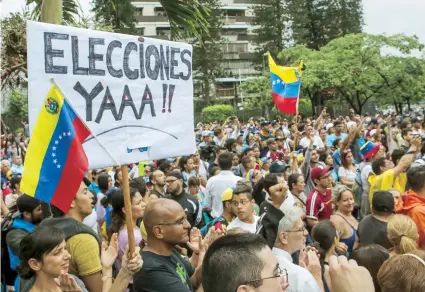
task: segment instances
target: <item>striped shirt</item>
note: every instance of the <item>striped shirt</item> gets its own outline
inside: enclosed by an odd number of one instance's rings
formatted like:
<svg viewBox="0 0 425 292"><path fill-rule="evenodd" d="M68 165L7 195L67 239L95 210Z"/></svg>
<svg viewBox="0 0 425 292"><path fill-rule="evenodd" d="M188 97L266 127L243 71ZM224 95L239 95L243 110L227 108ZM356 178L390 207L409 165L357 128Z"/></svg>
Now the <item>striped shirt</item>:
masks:
<svg viewBox="0 0 425 292"><path fill-rule="evenodd" d="M319 220L317 221L325 220L329 220L332 214L332 193L331 189L327 189L326 194L320 193L317 189L313 189L310 193L307 198L306 205L306 217L310 219Z"/></svg>

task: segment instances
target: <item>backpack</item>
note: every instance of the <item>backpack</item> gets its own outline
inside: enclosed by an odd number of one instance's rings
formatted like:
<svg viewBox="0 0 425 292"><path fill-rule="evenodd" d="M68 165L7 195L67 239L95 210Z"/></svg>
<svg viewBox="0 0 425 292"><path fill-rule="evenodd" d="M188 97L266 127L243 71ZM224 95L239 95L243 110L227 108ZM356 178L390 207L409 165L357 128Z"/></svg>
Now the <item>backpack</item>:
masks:
<svg viewBox="0 0 425 292"><path fill-rule="evenodd" d="M226 220L222 217L218 217L210 221L203 227L200 230L202 237L205 237L207 234L211 226L213 226L218 222L223 222Z"/></svg>
<svg viewBox="0 0 425 292"><path fill-rule="evenodd" d="M17 272L11 268L11 263L8 248L6 241L6 236L8 231L12 230L11 226L14 219L21 214L17 211L17 208L15 204L10 211L1 224L1 277L1 281L4 285L13 286L17 276Z"/></svg>

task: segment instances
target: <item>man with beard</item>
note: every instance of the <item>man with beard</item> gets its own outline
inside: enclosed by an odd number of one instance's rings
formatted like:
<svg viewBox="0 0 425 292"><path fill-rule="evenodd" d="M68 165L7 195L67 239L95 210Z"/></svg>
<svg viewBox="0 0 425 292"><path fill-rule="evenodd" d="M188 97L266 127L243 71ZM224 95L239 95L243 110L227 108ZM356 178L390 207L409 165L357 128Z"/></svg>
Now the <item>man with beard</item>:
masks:
<svg viewBox="0 0 425 292"><path fill-rule="evenodd" d="M10 261L10 266L12 270L16 270L19 264L19 258L20 242L27 234L35 229L37 224L41 223L42 217L42 209L41 202L34 198L24 194L17 199L16 203L19 213L17 213L9 226L4 228L11 228L6 234L6 243L7 243ZM17 282L18 284L19 282L18 277ZM18 287L15 283L15 287Z"/></svg>
<svg viewBox="0 0 425 292"><path fill-rule="evenodd" d="M153 187L152 191L151 192L151 198L163 198L165 197L165 193L166 177L163 171L159 169L153 171L150 176L150 181Z"/></svg>
<svg viewBox="0 0 425 292"><path fill-rule="evenodd" d="M184 191L183 184L183 177L180 172L175 170L169 173L166 178L168 196L167 197L175 201L181 205L187 215L187 219L192 227L196 227L200 228L203 227L202 212L202 208L199 201L194 197L188 194Z"/></svg>
<svg viewBox="0 0 425 292"><path fill-rule="evenodd" d="M133 276L134 281L133 290L137 292L147 291L166 292L172 291L187 292L193 292L200 286L202 279L202 265L197 264L198 268L196 270L192 265L178 254L174 249L176 245L183 246L189 242L189 238L188 234L191 227L184 210L177 202L167 199L158 199L150 202L145 211L143 220L147 233L147 245L142 252L143 266L141 270ZM203 252L199 249L193 253L195 257L203 258ZM172 176L168 176L166 180L171 180Z"/></svg>

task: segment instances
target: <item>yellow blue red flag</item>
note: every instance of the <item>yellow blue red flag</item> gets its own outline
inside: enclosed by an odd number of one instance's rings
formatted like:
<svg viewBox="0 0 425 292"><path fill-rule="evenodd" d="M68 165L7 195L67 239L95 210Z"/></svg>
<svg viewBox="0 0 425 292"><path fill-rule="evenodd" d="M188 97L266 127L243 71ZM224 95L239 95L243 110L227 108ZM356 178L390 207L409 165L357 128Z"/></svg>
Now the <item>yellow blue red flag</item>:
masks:
<svg viewBox="0 0 425 292"><path fill-rule="evenodd" d="M290 114L296 114L297 110L300 90L303 62L301 61L298 67L286 67L277 65L269 52L268 56L270 72L270 76L272 85L272 94L274 102L279 110L279 111Z"/></svg>
<svg viewBox="0 0 425 292"><path fill-rule="evenodd" d="M53 85L45 100L44 105L40 112L35 126L33 130L30 143L26 154L25 169L22 180L21 187L21 191L28 195L47 203L54 205L63 211L67 212L73 200L88 169L88 160L81 143L90 135L90 131L78 116L74 110L58 89L56 85Z"/></svg>

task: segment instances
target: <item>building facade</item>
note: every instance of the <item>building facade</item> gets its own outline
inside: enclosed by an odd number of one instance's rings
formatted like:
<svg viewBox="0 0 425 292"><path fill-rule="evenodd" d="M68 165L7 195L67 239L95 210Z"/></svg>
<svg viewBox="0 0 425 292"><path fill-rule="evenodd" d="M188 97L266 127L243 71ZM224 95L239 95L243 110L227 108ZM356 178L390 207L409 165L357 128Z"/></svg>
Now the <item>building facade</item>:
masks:
<svg viewBox="0 0 425 292"><path fill-rule="evenodd" d="M216 79L215 90L215 99L234 99L235 103L241 101L234 98L241 97L238 93L240 83L251 77L257 76L262 73L255 70L253 64L255 46L252 42L253 31L254 27L250 24L253 20L251 0L221 0L222 6L222 15L223 19L222 36L224 40L223 47L224 59L223 57L222 67L224 71L224 77ZM169 39L171 33L169 23L165 12L160 3L154 0L140 0L132 2L136 9L136 27L141 31L144 36L166 39Z"/></svg>

